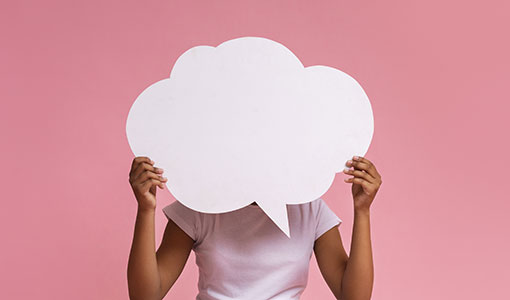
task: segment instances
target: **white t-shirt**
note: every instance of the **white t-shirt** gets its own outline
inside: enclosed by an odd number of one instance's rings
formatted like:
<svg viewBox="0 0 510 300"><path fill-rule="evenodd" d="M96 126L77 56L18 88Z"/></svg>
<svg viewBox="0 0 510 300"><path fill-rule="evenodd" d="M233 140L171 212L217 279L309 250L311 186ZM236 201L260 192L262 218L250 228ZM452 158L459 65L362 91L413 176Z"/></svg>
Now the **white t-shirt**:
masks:
<svg viewBox="0 0 510 300"><path fill-rule="evenodd" d="M199 272L197 300L222 299L299 299L307 284L309 265L315 240L328 230L342 222L321 198L308 203L302 204L287 205L291 238L287 237L257 205L250 205L228 213L212 214L198 212L188 208L177 201L163 208L165 215L174 222L195 241L193 247Z"/></svg>

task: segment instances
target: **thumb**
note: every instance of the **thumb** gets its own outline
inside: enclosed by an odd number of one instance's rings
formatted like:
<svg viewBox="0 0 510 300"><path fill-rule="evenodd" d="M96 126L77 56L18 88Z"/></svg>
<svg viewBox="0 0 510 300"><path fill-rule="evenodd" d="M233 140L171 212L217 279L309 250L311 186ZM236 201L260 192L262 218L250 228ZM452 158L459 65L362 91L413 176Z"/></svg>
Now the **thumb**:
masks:
<svg viewBox="0 0 510 300"><path fill-rule="evenodd" d="M156 196L157 186L153 185L155 186L153 186L149 189L150 193L151 193L155 196Z"/></svg>

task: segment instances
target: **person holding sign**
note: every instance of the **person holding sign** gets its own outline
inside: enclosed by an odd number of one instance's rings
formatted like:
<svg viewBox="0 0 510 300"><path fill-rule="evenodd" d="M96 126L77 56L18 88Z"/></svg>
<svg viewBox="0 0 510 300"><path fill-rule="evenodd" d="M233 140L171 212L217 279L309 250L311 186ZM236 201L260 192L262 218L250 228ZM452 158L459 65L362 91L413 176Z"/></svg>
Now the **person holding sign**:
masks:
<svg viewBox="0 0 510 300"><path fill-rule="evenodd" d="M138 204L133 241L128 264L128 280L130 299L163 299L181 274L191 251L195 251L197 264L199 268L199 293L196 299L299 299L307 283L309 261L314 251L323 278L337 299L348 300L371 299L374 274L370 230L370 207L382 183L381 176L371 161L364 157L355 156L346 163L345 174L353 176L343 181L351 183L354 208L354 220L350 253L346 254L338 228L341 221L320 198L309 203L287 205L291 238L285 236L282 232L255 203L231 212L215 214L202 213L190 209L176 201L163 209L168 221L160 246L155 250L155 227L156 189L163 188L167 180L163 175L163 170L155 166L155 162L148 157L138 156L133 160L129 180Z"/></svg>
<svg viewBox="0 0 510 300"><path fill-rule="evenodd" d="M355 79L341 70L323 65L304 66L297 56L281 43L262 37L247 36L226 41L217 46L201 45L190 48L177 59L169 77L153 83L138 96L129 111L126 124L126 135L134 157L129 180L139 205L128 269L129 292L132 299L162 299L178 278L191 251L195 251L199 274L197 299L298 299L307 285L309 259L315 253L322 275L335 296L344 300L369 299L372 291L373 273L369 223L369 208L382 181L372 162L363 157L368 150L374 131L373 112L367 94ZM345 253L337 226L342 222L320 197L329 189L335 177L343 169L343 173L354 176L346 183L352 183L355 213L353 237L350 256ZM155 251L154 220L157 188L166 186L177 201L163 208L168 224L159 249Z"/></svg>

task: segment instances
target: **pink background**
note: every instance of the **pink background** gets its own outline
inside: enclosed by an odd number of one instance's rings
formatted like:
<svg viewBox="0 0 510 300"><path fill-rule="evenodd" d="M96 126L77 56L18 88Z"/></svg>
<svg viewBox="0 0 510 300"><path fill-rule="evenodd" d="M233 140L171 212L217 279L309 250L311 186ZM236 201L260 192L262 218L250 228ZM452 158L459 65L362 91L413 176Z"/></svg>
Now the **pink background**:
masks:
<svg viewBox="0 0 510 300"><path fill-rule="evenodd" d="M128 174L133 157L125 137L125 122L130 105L145 87L168 76L177 56L195 45L213 45L241 36L261 36L283 43L299 57L305 66L328 65L347 72L361 83L371 100L375 117L374 139L366 157L374 162L384 181L372 208L372 232L375 266L374 299L502 299L507 291L510 244L508 240L508 189L509 159L508 124L509 49L508 34L510 5L505 1L275 1L11 1L0 8L2 109L0 115L2 143L1 260L1 299L127 299L126 268L137 206L128 182ZM343 182L344 175L340 174L324 199L344 222L340 227L346 249L350 247L353 211L349 185ZM192 254L185 270L166 299L190 299L196 295L197 271ZM333 299L312 258L309 282L302 299ZM166 220L160 209L174 200L166 190L158 194L157 233L158 246Z"/></svg>

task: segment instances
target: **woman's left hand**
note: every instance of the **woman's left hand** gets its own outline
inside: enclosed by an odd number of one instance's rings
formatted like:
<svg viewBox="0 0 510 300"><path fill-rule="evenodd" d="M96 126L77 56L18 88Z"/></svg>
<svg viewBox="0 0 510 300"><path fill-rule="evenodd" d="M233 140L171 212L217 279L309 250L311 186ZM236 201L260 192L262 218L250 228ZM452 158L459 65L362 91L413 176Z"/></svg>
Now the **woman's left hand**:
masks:
<svg viewBox="0 0 510 300"><path fill-rule="evenodd" d="M346 183L353 182L352 191L354 202L354 208L361 210L369 210L369 209L382 182L381 176L377 171L373 163L363 157L354 156L352 160L347 161L346 166L352 167L354 169L344 170L344 174L352 175L353 177L344 179Z"/></svg>

